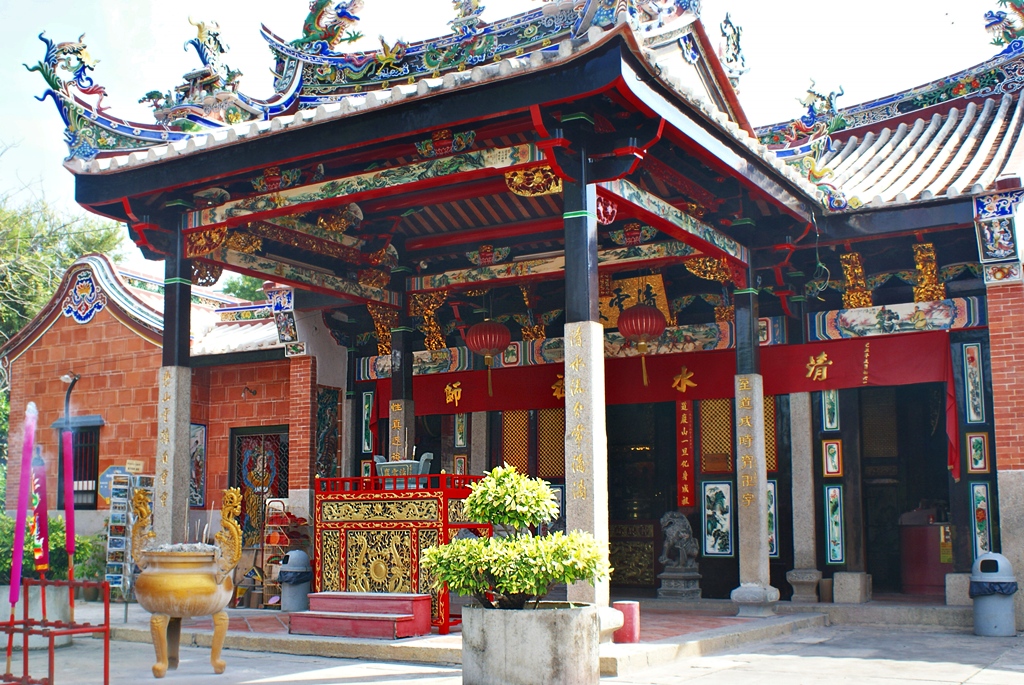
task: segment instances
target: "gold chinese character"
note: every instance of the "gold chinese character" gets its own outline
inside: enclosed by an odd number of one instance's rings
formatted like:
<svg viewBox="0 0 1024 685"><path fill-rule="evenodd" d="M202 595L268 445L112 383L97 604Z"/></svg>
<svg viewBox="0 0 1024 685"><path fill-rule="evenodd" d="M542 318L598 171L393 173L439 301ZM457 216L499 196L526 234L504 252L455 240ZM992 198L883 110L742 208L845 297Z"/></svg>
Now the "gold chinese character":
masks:
<svg viewBox="0 0 1024 685"><path fill-rule="evenodd" d="M689 454L689 446L681 446L680 449L680 455L683 456L688 456Z"/></svg>
<svg viewBox="0 0 1024 685"><path fill-rule="evenodd" d="M573 483L573 499L587 499L587 489L586 484L583 480L579 480Z"/></svg>
<svg viewBox="0 0 1024 685"><path fill-rule="evenodd" d="M681 474L680 477L682 481L687 481L689 480L689 476L688 472L684 470Z"/></svg>
<svg viewBox="0 0 1024 685"><path fill-rule="evenodd" d="M161 398L161 402L165 403L169 403L171 401L171 397L169 393L164 393Z"/></svg>
<svg viewBox="0 0 1024 685"><path fill-rule="evenodd" d="M827 367L834 363L827 358L827 353L823 352L815 358L812 354L806 367L808 370L806 377L814 381L823 381L827 380Z"/></svg>
<svg viewBox="0 0 1024 685"><path fill-rule="evenodd" d="M681 492L685 493L689 493L690 492L690 488L689 484L683 483L680 487Z"/></svg>
<svg viewBox="0 0 1024 685"><path fill-rule="evenodd" d="M398 461L402 460L402 456L401 452L397 451L393 451L390 455L389 460L392 461Z"/></svg>
<svg viewBox="0 0 1024 685"><path fill-rule="evenodd" d="M739 444L744 447L752 447L753 443L753 437L750 435L743 435L739 437Z"/></svg>
<svg viewBox="0 0 1024 685"><path fill-rule="evenodd" d="M162 383L167 386L171 380L171 375L168 369L164 369L162 376Z"/></svg>
<svg viewBox="0 0 1024 685"><path fill-rule="evenodd" d="M454 403L455 407L458 407L458 403L461 399L462 394L461 381L459 381L445 385L445 392L446 404L450 404Z"/></svg>
<svg viewBox="0 0 1024 685"><path fill-rule="evenodd" d="M166 445L170 443L169 435L169 431L167 428L163 428L159 434L159 439L160 443Z"/></svg>
<svg viewBox="0 0 1024 685"><path fill-rule="evenodd" d="M402 410L402 406L400 402L392 402L390 406L390 410L393 412L399 412Z"/></svg>
<svg viewBox="0 0 1024 685"><path fill-rule="evenodd" d="M688 424L689 415L686 413L681 413L680 415L680 419L679 423L682 425L683 424Z"/></svg>
<svg viewBox="0 0 1024 685"><path fill-rule="evenodd" d="M574 395L583 394L583 389L582 382L580 378L573 378L570 382L570 389L569 394Z"/></svg>
<svg viewBox="0 0 1024 685"><path fill-rule="evenodd" d="M584 406L581 401L576 401L573 406L573 411L574 417L578 419L582 416L584 410Z"/></svg>
<svg viewBox="0 0 1024 685"><path fill-rule="evenodd" d="M392 437L391 442L392 446L400 446L401 444L401 439L399 435L396 435Z"/></svg>
<svg viewBox="0 0 1024 685"><path fill-rule="evenodd" d="M162 453L161 459L161 463L166 464L169 462L168 453L165 449Z"/></svg>
<svg viewBox="0 0 1024 685"><path fill-rule="evenodd" d="M392 422L392 430L401 430L401 421L398 419L393 419Z"/></svg>
<svg viewBox="0 0 1024 685"><path fill-rule="evenodd" d="M160 475L160 482L162 485L166 485L168 480L169 474L168 470L164 469Z"/></svg>
<svg viewBox="0 0 1024 685"><path fill-rule="evenodd" d="M689 435L688 427L687 426L683 426L680 430L680 436L683 437L688 437Z"/></svg>
<svg viewBox="0 0 1024 685"><path fill-rule="evenodd" d="M586 368L585 362L582 356L578 354L574 356L573 360L570 364L570 367L575 371L579 371Z"/></svg>
<svg viewBox="0 0 1024 685"><path fill-rule="evenodd" d="M741 409L752 409L752 400L750 396L744 396L740 398L738 407Z"/></svg>
<svg viewBox="0 0 1024 685"><path fill-rule="evenodd" d="M750 380L744 377L738 379L738 390L751 390Z"/></svg>
<svg viewBox="0 0 1024 685"><path fill-rule="evenodd" d="M742 427L748 427L752 428L752 419L749 415L740 417L739 426Z"/></svg>
<svg viewBox="0 0 1024 685"><path fill-rule="evenodd" d="M571 334L571 342L573 345L580 346L582 345L582 332L581 328L577 327Z"/></svg>
<svg viewBox="0 0 1024 685"><path fill-rule="evenodd" d="M679 374L675 376L671 387L681 393L685 393L688 387L697 387L697 385L692 379L694 374L692 371L688 371L686 366L682 366Z"/></svg>
<svg viewBox="0 0 1024 685"><path fill-rule="evenodd" d="M558 373L556 382L551 387L553 392L552 393L553 397L560 399L564 399L565 395L564 376Z"/></svg>
<svg viewBox="0 0 1024 685"><path fill-rule="evenodd" d="M583 455L579 453L575 453L572 458L572 468L573 472L580 473L586 473L586 464Z"/></svg>
<svg viewBox="0 0 1024 685"><path fill-rule="evenodd" d="M741 478L741 486L745 487L749 487L753 486L753 476L749 475L743 475Z"/></svg>
<svg viewBox="0 0 1024 685"><path fill-rule="evenodd" d="M688 460L681 460L680 463L680 467L684 469L689 469L690 467L690 461Z"/></svg>
<svg viewBox="0 0 1024 685"><path fill-rule="evenodd" d="M166 491L161 493L160 498L162 507L166 507L167 505L168 494Z"/></svg>
<svg viewBox="0 0 1024 685"><path fill-rule="evenodd" d="M582 442L586 435L586 427L582 424L577 424L570 433L574 440L578 443Z"/></svg>
<svg viewBox="0 0 1024 685"><path fill-rule="evenodd" d="M754 499L754 494L747 492L742 494L742 498L744 506L748 506L752 503Z"/></svg>
<svg viewBox="0 0 1024 685"><path fill-rule="evenodd" d="M167 423L169 420L169 415L170 411L169 407L164 407L161 413L161 418L163 423Z"/></svg>
<svg viewBox="0 0 1024 685"><path fill-rule="evenodd" d="M742 455L741 458L742 468L753 468L753 457L750 455Z"/></svg>

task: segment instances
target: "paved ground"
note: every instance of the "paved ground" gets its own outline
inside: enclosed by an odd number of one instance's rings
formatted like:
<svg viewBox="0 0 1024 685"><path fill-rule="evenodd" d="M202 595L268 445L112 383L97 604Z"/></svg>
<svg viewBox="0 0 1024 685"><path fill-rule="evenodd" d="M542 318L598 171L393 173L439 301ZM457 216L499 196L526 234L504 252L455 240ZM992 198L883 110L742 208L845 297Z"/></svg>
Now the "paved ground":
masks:
<svg viewBox="0 0 1024 685"><path fill-rule="evenodd" d="M762 683L793 685L872 685L969 683L973 685L1024 685L1024 638L981 638L963 631L851 626L840 626L806 631L710 656L690 658L625 677L602 679L602 683L657 685L688 683L715 685L758 685ZM167 674L162 682L192 685L249 685L266 684L335 685L423 683L453 685L462 682L458 667L374 662L224 650L228 670L221 676L213 675L207 649L182 646L180 668ZM73 646L57 651L55 685L90 685L102 683L102 641L78 638ZM151 675L152 649L147 645L111 642L112 684L155 682ZM45 653L32 653L33 677L45 676ZM15 661L15 672L20 674L20 661Z"/></svg>

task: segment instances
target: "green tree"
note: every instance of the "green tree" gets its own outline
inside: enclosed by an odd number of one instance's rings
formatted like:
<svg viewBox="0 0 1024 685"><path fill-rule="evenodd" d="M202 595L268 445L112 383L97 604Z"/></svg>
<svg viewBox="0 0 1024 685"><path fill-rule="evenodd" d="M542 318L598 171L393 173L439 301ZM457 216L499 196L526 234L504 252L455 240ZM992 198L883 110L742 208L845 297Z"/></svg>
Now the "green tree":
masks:
<svg viewBox="0 0 1024 685"><path fill-rule="evenodd" d="M57 210L41 199L17 206L7 197L0 196L0 344L4 344L30 321L50 299L70 265L82 255L92 252L102 252L117 260L124 231L115 223L90 217L84 213L76 214ZM0 393L4 397L0 404L0 462L6 464L9 405L9 379L4 376L0 378Z"/></svg>
<svg viewBox="0 0 1024 685"><path fill-rule="evenodd" d="M224 280L223 292L229 295L251 302L260 302L266 300L266 295L263 289L264 280L245 275L234 275Z"/></svg>

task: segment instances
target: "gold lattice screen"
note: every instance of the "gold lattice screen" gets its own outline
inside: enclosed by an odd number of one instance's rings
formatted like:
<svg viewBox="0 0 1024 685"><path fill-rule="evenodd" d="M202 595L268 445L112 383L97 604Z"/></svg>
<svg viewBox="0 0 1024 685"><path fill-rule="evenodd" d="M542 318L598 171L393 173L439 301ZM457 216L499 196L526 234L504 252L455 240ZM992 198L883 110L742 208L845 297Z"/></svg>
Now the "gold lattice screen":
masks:
<svg viewBox="0 0 1024 685"><path fill-rule="evenodd" d="M776 432L776 397L768 395L764 397L765 450L767 471L778 471L777 437Z"/></svg>
<svg viewBox="0 0 1024 685"><path fill-rule="evenodd" d="M529 411L504 411L502 415L502 453L504 464L513 466L522 473L529 474Z"/></svg>
<svg viewBox="0 0 1024 685"><path fill-rule="evenodd" d="M546 479L556 479L565 477L565 410L561 408L542 409L538 411L538 477Z"/></svg>
<svg viewBox="0 0 1024 685"><path fill-rule="evenodd" d="M717 473L732 472L733 434L732 400L727 398L703 400L699 402L698 410L699 414L701 469L702 473Z"/></svg>

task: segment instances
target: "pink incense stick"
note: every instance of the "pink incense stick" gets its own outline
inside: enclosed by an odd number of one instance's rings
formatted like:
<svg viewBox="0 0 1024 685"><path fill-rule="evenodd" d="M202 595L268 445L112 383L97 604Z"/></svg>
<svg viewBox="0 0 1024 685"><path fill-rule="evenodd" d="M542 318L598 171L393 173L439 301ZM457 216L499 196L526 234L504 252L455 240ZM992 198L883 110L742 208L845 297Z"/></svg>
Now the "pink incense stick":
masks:
<svg viewBox="0 0 1024 685"><path fill-rule="evenodd" d="M74 485L74 475L73 434L71 430L63 430L62 435L62 444L64 475L64 493L66 540L66 548L69 559L73 557L75 550Z"/></svg>
<svg viewBox="0 0 1024 685"><path fill-rule="evenodd" d="M11 579L9 600L12 607L17 603L21 588L21 577L28 505L31 499L32 461L35 434L38 418L38 411L34 402L29 402L26 411L23 446L16 519L12 552Z"/></svg>

